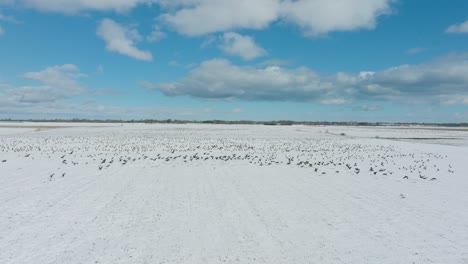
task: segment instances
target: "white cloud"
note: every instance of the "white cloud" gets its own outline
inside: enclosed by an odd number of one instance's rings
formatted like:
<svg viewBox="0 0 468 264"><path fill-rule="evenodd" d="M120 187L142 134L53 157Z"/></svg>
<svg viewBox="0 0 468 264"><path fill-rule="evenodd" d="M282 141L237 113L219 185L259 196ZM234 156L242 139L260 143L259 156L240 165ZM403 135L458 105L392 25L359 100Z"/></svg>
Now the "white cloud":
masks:
<svg viewBox="0 0 468 264"><path fill-rule="evenodd" d="M332 2L325 0L258 0L254 1L248 0L191 0L187 1L177 1L177 5L169 5L177 11L163 14L160 18L179 33L191 36L205 35L210 33L230 31L236 29L263 29L269 26L273 21L284 20L300 26L306 35L314 36L336 31L348 31L360 29L372 29L376 26L378 17L391 12L391 3L396 0L336 0Z"/></svg>
<svg viewBox="0 0 468 264"><path fill-rule="evenodd" d="M14 87L6 86L2 87L8 97L14 101L19 102L37 103L44 102L50 102L75 96L80 94L79 91L72 90L66 89L60 89L59 87L55 87L42 85L40 86L26 86Z"/></svg>
<svg viewBox="0 0 468 264"><path fill-rule="evenodd" d="M3 96L14 102L26 102L30 103L45 102L49 102L81 95L87 92L87 90L77 81L84 76L75 65L69 64L64 65L48 67L41 71L35 72L29 72L21 75L22 78L37 82L40 85L34 86L28 85L24 86L14 87L7 85L2 85L1 87L4 92Z"/></svg>
<svg viewBox="0 0 468 264"><path fill-rule="evenodd" d="M362 93L373 97L389 99L406 99L416 101L423 101L427 99L434 99L442 103L452 97L455 98L468 95L468 54L456 54L440 58L427 63L416 65L403 65L390 68L381 72L377 72L360 82Z"/></svg>
<svg viewBox="0 0 468 264"><path fill-rule="evenodd" d="M83 78L88 76L81 73L78 67L72 64L66 64L64 65L52 66L36 72L28 72L18 76L26 80L33 81L35 84L30 85L16 86L5 84L0 84L0 105L3 104L6 106L18 106L31 107L42 104L46 107L52 103L62 102L63 100L80 96L91 95L98 96L112 94L119 94L123 92L112 89L89 89L79 82Z"/></svg>
<svg viewBox="0 0 468 264"><path fill-rule="evenodd" d="M28 72L21 75L24 78L40 82L51 86L74 87L78 86L76 79L86 76L84 74L80 73L79 68L72 64L64 64L66 65L48 67L42 71L36 72Z"/></svg>
<svg viewBox="0 0 468 264"><path fill-rule="evenodd" d="M178 81L173 83L151 84L146 82L142 84L146 88L159 91L169 96L180 96L187 95L198 98L230 100L262 100L281 101L285 100L296 101L312 101L325 96L330 96L334 92L333 87L330 82L316 73L306 68L299 68L291 70L285 69L275 66L271 66L263 68L258 68L247 66L238 66L232 65L229 61L222 59L216 59L203 62L200 66L191 71L188 76Z"/></svg>
<svg viewBox="0 0 468 264"><path fill-rule="evenodd" d="M196 36L219 32L223 32L235 29L263 29L278 18L279 6L279 0L200 0L196 1L186 1L181 4L182 8L173 13L167 13L160 16L161 20L180 33L189 36Z"/></svg>
<svg viewBox="0 0 468 264"><path fill-rule="evenodd" d="M244 36L234 32L230 32L224 34L222 38L222 44L219 46L221 50L230 55L239 56L245 60L251 60L256 58L261 57L266 55L266 51L262 48L256 44L253 38L249 36Z"/></svg>
<svg viewBox="0 0 468 264"><path fill-rule="evenodd" d="M218 59L206 61L191 71L186 77L171 83L161 83L153 84L146 82L141 85L148 89L158 91L168 96L190 96L196 98L219 100L277 101L316 102L323 104L345 104L358 101L386 101L412 103L449 104L468 104L468 54L454 54L426 63L418 65L403 65L376 72L365 71L356 74L350 73L338 73L330 75L324 75L304 67L289 69L276 66L258 67L233 65L228 60Z"/></svg>
<svg viewBox="0 0 468 264"><path fill-rule="evenodd" d="M393 0L335 0L332 2L328 0L287 0L282 3L281 10L281 14L285 19L298 25L303 29L305 35L315 36L325 34L334 31L350 31L360 29L372 29L376 27L378 17L391 12L390 4Z"/></svg>
<svg viewBox="0 0 468 264"><path fill-rule="evenodd" d="M326 0L0 0L0 5L5 4L17 7L35 8L42 11L74 14L85 11L109 11L124 12L144 4L157 4L162 10L159 20L166 25L181 34L189 36L197 36L220 32L227 32L242 29L253 29L258 30L265 29L274 22L281 21L287 21L299 26L303 31L305 35L314 36L320 35L335 31L349 31L361 29L375 29L379 16L391 13L391 3L398 0L336 0L332 1ZM155 41L164 37L164 33L157 28L149 37L149 41Z"/></svg>
<svg viewBox="0 0 468 264"><path fill-rule="evenodd" d="M139 42L143 39L136 29L131 28L120 25L114 21L110 19L103 19L100 24L97 30L97 34L106 42L106 47L108 50L116 52L139 60L150 61L153 59L152 54L148 51L140 50L135 46L135 42Z"/></svg>
<svg viewBox="0 0 468 264"><path fill-rule="evenodd" d="M1 26L0 24L0 35L3 35L4 33L4 31L2 27Z"/></svg>
<svg viewBox="0 0 468 264"><path fill-rule="evenodd" d="M458 24L456 24L452 25L446 29L446 33L468 33L468 20L462 23Z"/></svg>
<svg viewBox="0 0 468 264"><path fill-rule="evenodd" d="M155 1L145 0L0 0L0 5L3 4L9 5L17 7L19 6L28 8L32 8L48 12L55 12L71 14L76 13L83 11L113 11L122 12L127 11L135 7L140 4L148 4Z"/></svg>
<svg viewBox="0 0 468 264"><path fill-rule="evenodd" d="M125 107L113 105L105 105L99 104L92 100L86 99L88 95L102 95L119 93L119 91L108 89L90 89L81 84L80 80L87 76L82 73L78 67L72 64L66 64L64 65L52 66L36 72L28 72L18 76L35 83L31 85L15 86L4 84L0 84L0 118L73 118L77 117L86 118L99 118L104 119L108 118L123 119L148 118L165 119L169 118L186 119L208 119L213 112L210 108L170 107ZM75 101L79 98L83 98L81 103ZM76 100L66 100L72 98Z"/></svg>
<svg viewBox="0 0 468 264"><path fill-rule="evenodd" d="M168 9L180 8L181 7L193 6L199 3L201 1L199 0L158 0L154 1L156 2L162 7Z"/></svg>

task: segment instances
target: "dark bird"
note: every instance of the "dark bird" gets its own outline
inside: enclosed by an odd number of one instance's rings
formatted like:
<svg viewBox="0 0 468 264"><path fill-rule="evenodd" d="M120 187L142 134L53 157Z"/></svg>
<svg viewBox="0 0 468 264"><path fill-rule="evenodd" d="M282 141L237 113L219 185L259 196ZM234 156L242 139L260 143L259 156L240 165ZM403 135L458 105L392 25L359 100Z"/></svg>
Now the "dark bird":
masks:
<svg viewBox="0 0 468 264"><path fill-rule="evenodd" d="M404 176L403 179L408 179L409 177L408 176Z"/></svg>

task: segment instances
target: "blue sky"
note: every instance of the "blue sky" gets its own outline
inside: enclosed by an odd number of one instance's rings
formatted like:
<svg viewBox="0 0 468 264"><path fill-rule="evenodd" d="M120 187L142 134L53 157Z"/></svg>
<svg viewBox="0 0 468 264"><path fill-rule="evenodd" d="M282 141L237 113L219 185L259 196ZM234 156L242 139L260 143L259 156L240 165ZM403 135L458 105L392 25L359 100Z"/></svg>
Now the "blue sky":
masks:
<svg viewBox="0 0 468 264"><path fill-rule="evenodd" d="M468 0L436 1L408 0L341 0L332 2L325 0L120 0L0 0L0 118L89 118L140 119L144 118L198 120L213 119L246 120L369 121L398 122L468 122Z"/></svg>

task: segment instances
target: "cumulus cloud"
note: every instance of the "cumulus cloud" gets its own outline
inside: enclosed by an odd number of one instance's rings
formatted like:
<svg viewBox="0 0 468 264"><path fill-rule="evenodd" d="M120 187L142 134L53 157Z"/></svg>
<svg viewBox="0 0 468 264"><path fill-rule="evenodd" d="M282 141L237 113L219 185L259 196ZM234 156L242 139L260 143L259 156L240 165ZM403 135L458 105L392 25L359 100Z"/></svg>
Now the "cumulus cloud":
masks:
<svg viewBox="0 0 468 264"><path fill-rule="evenodd" d="M24 78L36 81L51 86L60 87L75 88L80 86L77 82L77 79L86 76L79 71L78 67L72 64L64 64L66 65L48 67L41 71L37 72L28 72L21 75Z"/></svg>
<svg viewBox="0 0 468 264"><path fill-rule="evenodd" d="M464 33L468 33L468 20L462 23L458 24L456 24L452 25L446 29L446 33Z"/></svg>
<svg viewBox="0 0 468 264"><path fill-rule="evenodd" d="M263 29L269 26L272 22L280 20L288 21L301 27L306 35L315 36L334 31L348 31L360 29L372 29L376 26L378 17L391 13L391 4L395 0L337 0L332 3L327 0L259 0L254 1L248 0L192 0L186 1L182 0L171 6L177 10L164 14L159 18L179 33L191 36L205 35L210 33L230 31L236 29Z"/></svg>
<svg viewBox="0 0 468 264"><path fill-rule="evenodd" d="M72 64L66 64L48 67L40 71L34 72L28 72L20 75L19 77L25 80L34 83L20 86L16 86L5 84L0 84L0 105L7 107L29 107L33 108L38 105L42 105L45 107L62 102L66 99L75 98L80 96L91 95L97 96L104 95L122 93L122 91L111 89L90 89L83 85L80 80L88 76L81 72L79 68Z"/></svg>
<svg viewBox="0 0 468 264"><path fill-rule="evenodd" d="M219 46L221 50L230 55L238 56L246 60L251 60L256 58L261 57L266 55L266 51L262 48L256 44L253 38L249 36L244 36L234 32L230 32L224 34L222 38L222 44Z"/></svg>
<svg viewBox="0 0 468 264"><path fill-rule="evenodd" d="M23 78L37 82L40 85L29 85L16 87L5 85L0 86L3 91L2 97L7 98L12 102L24 102L28 103L49 102L72 97L80 95L85 93L88 90L78 82L78 79L84 77L84 76L75 65L69 64L64 65L48 67L41 71L35 72L29 72L20 76Z"/></svg>
<svg viewBox="0 0 468 264"><path fill-rule="evenodd" d="M332 3L327 0L288 0L282 2L281 9L281 14L286 20L298 25L303 29L305 35L315 36L325 34L334 31L350 31L360 29L372 29L376 27L378 17L385 14L389 14L391 11L390 3L394 1L388 0L336 0Z"/></svg>
<svg viewBox="0 0 468 264"><path fill-rule="evenodd" d="M100 118L134 118L137 114L142 117L147 114L166 113L167 110L163 108L154 109L134 108L129 108L106 105L100 105L93 102L87 101L80 103L72 102L68 99L86 98L85 95L104 95L117 93L120 91L109 89L90 89L81 84L80 80L86 77L77 66L70 64L52 66L36 72L27 72L18 77L34 83L30 85L16 86L5 84L0 84L0 118L72 118L77 117ZM178 112L183 112L179 108Z"/></svg>
<svg viewBox="0 0 468 264"><path fill-rule="evenodd" d="M253 29L261 29L265 28L272 22L277 19L280 5L278 0L258 0L254 1L248 0L199 0L197 1L185 1L179 4L183 7L172 13L168 13L161 15L160 19L166 23L178 32L185 35L192 36L204 35L209 33L229 31L229 30L246 28Z"/></svg>
<svg viewBox="0 0 468 264"><path fill-rule="evenodd" d="M468 96L468 54L455 54L439 58L426 63L415 65L403 65L387 69L383 71L365 74L361 76L357 86L354 87L358 92L359 98L379 99L389 101L401 101L411 103L461 104L466 104Z"/></svg>
<svg viewBox="0 0 468 264"><path fill-rule="evenodd" d="M55 12L71 14L76 13L83 11L112 11L123 12L131 9L135 7L140 4L148 4L155 1L145 0L0 0L0 4L9 5L19 7L19 6L28 8L32 8L48 12Z"/></svg>
<svg viewBox="0 0 468 264"><path fill-rule="evenodd" d="M274 22L282 22L287 21L300 27L306 35L313 36L320 35L335 31L348 31L362 29L375 29L379 16L391 13L391 3L397 0L336 0L331 3L327 0L195 0L0 0L0 5L8 4L17 7L32 8L48 12L58 12L68 14L74 14L86 11L109 11L124 12L132 9L139 5L148 4L158 4L163 13L158 17L161 22L181 34L189 36L199 36L213 33L234 31L240 29L253 29L258 30L265 29ZM150 39L160 39L163 35L161 31L155 30L153 35Z"/></svg>
<svg viewBox="0 0 468 264"><path fill-rule="evenodd" d="M290 69L274 66L261 67L245 66L237 66L224 59L217 59L206 61L191 71L182 79L169 83L155 83L143 82L142 86L148 89L158 91L168 96L190 96L196 98L219 100L276 101L317 102L323 104L346 104L363 100L374 100L413 103L468 104L468 55L462 54L456 54L437 59L423 64L415 65L403 65L376 72L368 71L357 73L339 73L328 75L321 74L305 67Z"/></svg>
<svg viewBox="0 0 468 264"><path fill-rule="evenodd" d="M197 5L200 1L201 0L158 0L154 1L156 2L162 7L168 9L173 9L182 7L193 6Z"/></svg>
<svg viewBox="0 0 468 264"><path fill-rule="evenodd" d="M121 25L110 19L103 19L100 24L97 30L97 35L103 39L106 43L106 47L109 51L113 51L139 60L148 61L152 61L153 58L151 53L148 51L140 50L135 46L135 42L139 42L143 39L136 29L130 27L126 27Z"/></svg>
<svg viewBox="0 0 468 264"><path fill-rule="evenodd" d="M200 66L191 71L186 77L176 82L170 83L153 84L146 82L141 84L148 89L159 91L169 96L181 96L186 95L198 98L232 100L248 100L252 101L259 100L281 101L285 100L298 101L310 101L327 96L331 96L335 92L333 88L333 81L334 77L323 77L311 70L306 68L299 68L290 70L274 66L259 68L248 66L240 66L232 65L229 61L222 59L216 59L203 62Z"/></svg>

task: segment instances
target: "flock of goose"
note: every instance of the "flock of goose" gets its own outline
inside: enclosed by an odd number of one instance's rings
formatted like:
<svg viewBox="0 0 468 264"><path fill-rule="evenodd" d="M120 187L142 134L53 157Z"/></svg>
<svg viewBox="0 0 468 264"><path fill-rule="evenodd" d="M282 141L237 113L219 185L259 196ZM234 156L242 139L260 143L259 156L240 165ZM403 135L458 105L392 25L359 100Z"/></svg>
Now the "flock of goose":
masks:
<svg viewBox="0 0 468 264"><path fill-rule="evenodd" d="M391 177L404 180L421 180L436 181L439 176L454 173L454 169L444 161L447 157L440 154L408 150L392 144L380 144L376 142L363 143L336 136L311 137L301 133L291 138L280 133L269 135L262 134L234 133L228 130L214 130L208 134L202 131L188 129L176 132L160 130L125 131L118 133L101 133L89 135L70 135L42 134L15 136L4 136L0 145L0 169L11 161L16 161L20 164L27 164L29 160L39 159L50 163L50 171L44 176L52 180L67 177L67 168L71 166L94 166L96 170L103 171L116 166L146 166L151 163L157 166L216 166L222 168L231 164L244 164L248 166L297 166L318 175L335 174L368 175L376 177Z"/></svg>

